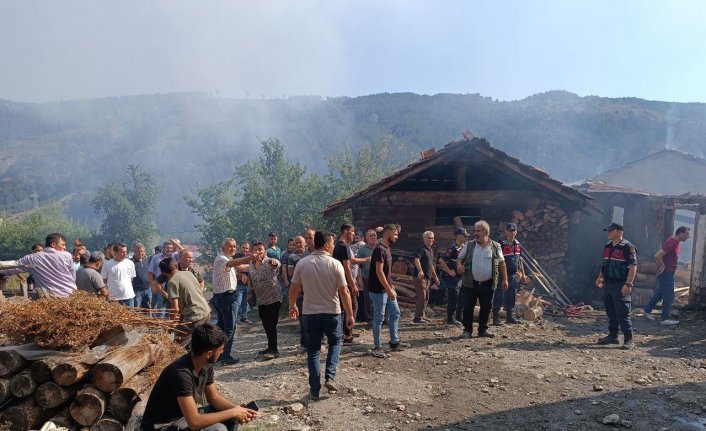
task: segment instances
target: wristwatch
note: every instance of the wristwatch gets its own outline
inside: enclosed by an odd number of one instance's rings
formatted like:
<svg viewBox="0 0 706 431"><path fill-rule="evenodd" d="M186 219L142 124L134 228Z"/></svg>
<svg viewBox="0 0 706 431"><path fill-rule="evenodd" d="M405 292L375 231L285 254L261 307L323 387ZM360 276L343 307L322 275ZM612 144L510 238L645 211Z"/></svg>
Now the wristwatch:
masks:
<svg viewBox="0 0 706 431"><path fill-rule="evenodd" d="M633 287L633 283L630 283L626 282L625 285L631 288Z"/></svg>

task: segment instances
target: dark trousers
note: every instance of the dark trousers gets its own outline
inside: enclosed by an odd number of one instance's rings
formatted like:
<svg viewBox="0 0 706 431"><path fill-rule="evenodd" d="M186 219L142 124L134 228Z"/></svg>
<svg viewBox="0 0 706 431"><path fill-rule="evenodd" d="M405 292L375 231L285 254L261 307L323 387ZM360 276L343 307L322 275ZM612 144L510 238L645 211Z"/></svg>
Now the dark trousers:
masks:
<svg viewBox="0 0 706 431"><path fill-rule="evenodd" d="M303 323L307 336L307 364L309 372L309 383L311 391L318 396L321 386L321 373L320 354L322 337L326 336L328 343L328 351L326 359L325 372L325 380L331 380L335 379L341 350L341 332L342 330L341 315L333 314L314 314L303 316Z"/></svg>
<svg viewBox="0 0 706 431"><path fill-rule="evenodd" d="M267 350L273 351L277 351L277 327L279 316L279 312L282 304L281 301L266 305L258 305L258 313L267 337L268 342L268 346Z"/></svg>
<svg viewBox="0 0 706 431"><path fill-rule="evenodd" d="M619 329L622 331L626 340L632 339L632 323L629 315L631 307L631 295L623 296L621 290L624 285L625 281L617 282L606 282L603 288L603 296L606 313L609 319L609 336L617 338Z"/></svg>
<svg viewBox="0 0 706 431"><path fill-rule="evenodd" d="M363 292L359 299L363 302L361 304L359 301L359 309L363 308L361 313L363 318L361 321L372 323L373 319L374 311L374 307L368 293L368 282L369 278L363 278Z"/></svg>
<svg viewBox="0 0 706 431"><path fill-rule="evenodd" d="M452 277L444 276L444 282L446 286L446 291L448 292L447 315L447 320L450 321L456 316L460 316L464 305L460 299L461 283L462 278L460 276Z"/></svg>
<svg viewBox="0 0 706 431"><path fill-rule="evenodd" d="M358 296L353 294L349 286L349 291L351 299L353 316L355 317L357 315L358 307ZM343 325L343 334L344 338L351 338L352 336L353 328L349 328L345 325ZM342 322L346 322L347 318L345 309L341 300L341 307L342 311L341 318Z"/></svg>
<svg viewBox="0 0 706 431"><path fill-rule="evenodd" d="M465 286L462 287L463 293L463 320L464 330L472 333L474 308L477 301L480 305L478 328L480 334L488 329L488 319L491 312L493 295L492 280L482 282L478 282L474 281L473 287L469 288Z"/></svg>
<svg viewBox="0 0 706 431"><path fill-rule="evenodd" d="M501 288L497 288L494 293L492 310L494 319L499 315L500 308L504 307L508 319L511 318L515 307L517 290L519 283L516 276L517 273L508 274L509 286L507 290L502 290Z"/></svg>

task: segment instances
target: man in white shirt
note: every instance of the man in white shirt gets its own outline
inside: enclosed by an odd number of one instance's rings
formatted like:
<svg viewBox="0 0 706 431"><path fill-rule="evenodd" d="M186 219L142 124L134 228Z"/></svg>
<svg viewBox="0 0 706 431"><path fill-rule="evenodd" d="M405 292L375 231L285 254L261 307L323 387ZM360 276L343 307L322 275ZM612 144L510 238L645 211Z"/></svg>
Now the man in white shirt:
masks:
<svg viewBox="0 0 706 431"><path fill-rule="evenodd" d="M101 270L101 275L110 293L109 300L120 302L122 304L131 307L135 307L135 295L132 284L132 280L136 275L134 263L129 259L127 259L128 251L127 245L123 243L113 245L113 258L104 264Z"/></svg>

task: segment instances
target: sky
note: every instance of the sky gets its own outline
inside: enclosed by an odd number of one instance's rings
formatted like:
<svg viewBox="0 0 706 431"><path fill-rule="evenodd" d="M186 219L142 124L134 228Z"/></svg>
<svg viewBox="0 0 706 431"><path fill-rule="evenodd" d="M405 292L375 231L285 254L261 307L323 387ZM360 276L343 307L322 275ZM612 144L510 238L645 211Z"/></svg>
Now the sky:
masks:
<svg viewBox="0 0 706 431"><path fill-rule="evenodd" d="M438 0L418 1L324 0L212 1L152 0L76 1L0 0L0 99L35 102L144 94L193 91L231 98L276 98L300 95L357 96L384 92L445 93L477 93L500 100L515 100L550 90L567 90L583 96L633 97L674 102L706 102L706 2L699 0L660 1L648 0L562 0L472 1Z"/></svg>

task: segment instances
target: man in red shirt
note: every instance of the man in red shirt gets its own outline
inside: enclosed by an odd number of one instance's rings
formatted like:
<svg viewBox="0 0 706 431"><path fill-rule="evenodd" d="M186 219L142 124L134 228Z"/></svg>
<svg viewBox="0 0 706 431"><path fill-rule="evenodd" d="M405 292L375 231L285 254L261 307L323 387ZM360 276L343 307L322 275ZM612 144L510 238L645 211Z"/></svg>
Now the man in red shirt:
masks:
<svg viewBox="0 0 706 431"><path fill-rule="evenodd" d="M651 312L658 302L662 299L661 324L667 326L677 325L680 321L671 319L671 307L675 297L674 288L674 274L676 270L680 248L680 242L686 241L690 235L690 229L684 226L680 226L676 231L675 235L671 236L664 241L661 248L654 256L658 264L657 278L659 285L658 289L648 304L644 309L643 315L650 320L654 320Z"/></svg>

